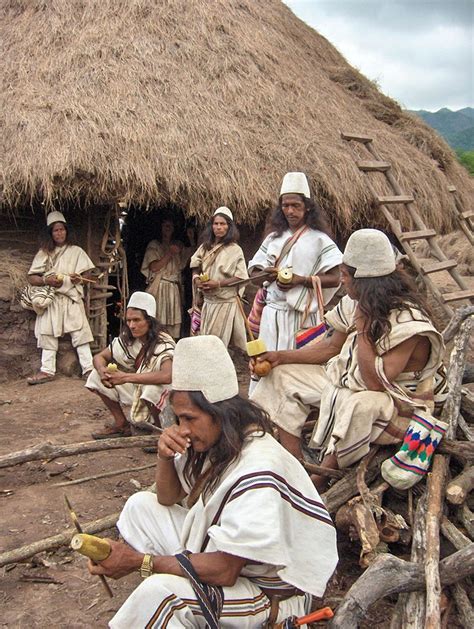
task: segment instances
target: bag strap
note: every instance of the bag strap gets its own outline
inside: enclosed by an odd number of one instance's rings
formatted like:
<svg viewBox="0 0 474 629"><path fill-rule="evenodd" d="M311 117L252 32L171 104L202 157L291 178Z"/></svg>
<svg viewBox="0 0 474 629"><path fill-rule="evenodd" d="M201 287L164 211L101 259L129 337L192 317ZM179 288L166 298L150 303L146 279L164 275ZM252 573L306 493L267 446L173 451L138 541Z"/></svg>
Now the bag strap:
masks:
<svg viewBox="0 0 474 629"><path fill-rule="evenodd" d="M312 290L308 288L308 298L306 306L301 320L300 327L302 327L306 321L309 315L312 300L314 295L317 302L319 315L322 323L324 320L324 315L323 298L321 285L321 281L319 276L315 275L316 276L311 276Z"/></svg>
<svg viewBox="0 0 474 629"><path fill-rule="evenodd" d="M307 225L304 225L297 230L297 231L293 233L291 237L286 240L277 259L275 261L274 266L277 267L282 259L287 255L300 237L309 229Z"/></svg>
<svg viewBox="0 0 474 629"><path fill-rule="evenodd" d="M189 580L193 589L207 625L208 629L219 629L220 625L219 620L224 601L223 590L222 586L213 586L202 582L195 570L190 560L191 552L187 550L182 551L184 552L174 555L180 565L185 575Z"/></svg>

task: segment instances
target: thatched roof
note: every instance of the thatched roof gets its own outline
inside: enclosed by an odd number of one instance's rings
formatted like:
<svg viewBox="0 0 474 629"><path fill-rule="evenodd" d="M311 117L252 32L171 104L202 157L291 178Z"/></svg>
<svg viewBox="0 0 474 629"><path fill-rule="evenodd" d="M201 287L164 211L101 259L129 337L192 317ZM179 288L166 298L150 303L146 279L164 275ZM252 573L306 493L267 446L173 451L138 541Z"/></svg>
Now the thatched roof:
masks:
<svg viewBox="0 0 474 629"><path fill-rule="evenodd" d="M340 138L340 130L372 134L382 155L391 162L405 192L414 192L423 212L437 228L450 228L452 201L447 190L448 182L457 186L464 204L473 190L472 182L456 161L452 150L432 131L379 92L374 85L349 66L329 42L297 18L280 0L35 0L0 0L0 51L3 67L0 101L3 142L0 174L4 207L14 208L39 200L57 207L75 200L80 208L121 198L143 205L172 201L185 207L188 214L202 215L224 202L236 209L239 221L255 223L275 200L282 174L288 170L305 170L321 203L331 212L336 227L348 228L355 218L362 220L375 216L371 196L354 163L348 146Z"/></svg>

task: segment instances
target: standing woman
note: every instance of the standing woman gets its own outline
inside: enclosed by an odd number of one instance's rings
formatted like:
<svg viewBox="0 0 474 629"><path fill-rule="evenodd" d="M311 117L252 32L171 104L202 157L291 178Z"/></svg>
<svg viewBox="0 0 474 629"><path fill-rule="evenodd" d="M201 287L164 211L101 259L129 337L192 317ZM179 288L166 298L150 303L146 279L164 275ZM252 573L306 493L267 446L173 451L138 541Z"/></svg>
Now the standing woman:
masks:
<svg viewBox="0 0 474 629"><path fill-rule="evenodd" d="M51 286L56 288L54 298L46 310L36 318L35 331L38 346L42 351L40 371L34 376L27 379L28 384L33 385L43 383L54 379L56 371L56 357L58 346L58 339L65 334L70 333L72 345L76 348L83 376L92 370L92 356L89 344L93 337L85 312L83 300L83 274L94 269L94 264L84 250L78 246L70 244L68 227L64 215L60 212L54 211L47 215L47 229L39 250L34 259L28 274L28 281L33 286Z"/></svg>
<svg viewBox="0 0 474 629"><path fill-rule="evenodd" d="M161 241L153 240L148 244L140 271L147 279L147 292L154 296L157 304L157 313L156 317L167 333L175 339L179 339L182 319L181 280L181 273L191 254L191 248L185 248L182 242L173 240L175 225L172 219L164 218L161 228Z"/></svg>
<svg viewBox="0 0 474 629"><path fill-rule="evenodd" d="M302 328L309 328L321 324L317 297L314 293L312 276L317 276L321 285L324 304L328 303L338 288L340 281L339 266L342 261L342 255L337 246L329 236L324 216L311 197L308 182L304 173L292 172L285 175L282 183L278 204L272 218L272 231L265 239L249 264L249 269L251 276L263 270L269 272L269 280L264 283L266 290L266 303L262 312L259 337L263 339L268 351L294 349L296 333ZM291 268L292 278L288 283L282 284L277 279L278 269ZM302 317L305 310L308 314L304 322Z"/></svg>
<svg viewBox="0 0 474 629"><path fill-rule="evenodd" d="M239 234L234 222L231 210L224 206L216 210L203 235L203 241L191 259L190 266L193 271L193 292L202 295L203 300L201 316L201 334L218 336L226 346L233 345L245 351L246 345L246 336L244 320L237 303L240 291L238 287L228 286L233 282L248 277L243 251L237 243ZM207 280L203 281L199 278L199 274L204 274L208 276Z"/></svg>

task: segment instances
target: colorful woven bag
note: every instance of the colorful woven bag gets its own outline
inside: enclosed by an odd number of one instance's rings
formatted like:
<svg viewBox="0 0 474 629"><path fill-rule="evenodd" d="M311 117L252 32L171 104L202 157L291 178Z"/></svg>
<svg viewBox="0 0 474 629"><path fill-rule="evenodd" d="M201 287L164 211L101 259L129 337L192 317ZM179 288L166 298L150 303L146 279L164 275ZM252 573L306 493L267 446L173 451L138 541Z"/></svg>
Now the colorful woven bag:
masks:
<svg viewBox="0 0 474 629"><path fill-rule="evenodd" d="M388 460L384 461L381 467L382 477L393 487L404 490L413 486L428 472L433 455L447 428L447 424L436 419L429 412L418 409L414 413L406 431L403 442L398 452Z"/></svg>
<svg viewBox="0 0 474 629"><path fill-rule="evenodd" d="M262 287L257 290L255 295L253 303L247 319L250 328L255 338L259 337L260 326L262 315L263 310L266 304L266 287Z"/></svg>
<svg viewBox="0 0 474 629"><path fill-rule="evenodd" d="M323 298L320 280L319 276L311 276L312 281L313 291L308 291L308 302L302 317L301 324L302 326L308 317L313 296L315 297L318 305L319 316L321 323L316 326L308 328L302 328L298 330L295 336L295 342L296 350L311 342L314 343L322 340L327 330L327 326L324 320Z"/></svg>

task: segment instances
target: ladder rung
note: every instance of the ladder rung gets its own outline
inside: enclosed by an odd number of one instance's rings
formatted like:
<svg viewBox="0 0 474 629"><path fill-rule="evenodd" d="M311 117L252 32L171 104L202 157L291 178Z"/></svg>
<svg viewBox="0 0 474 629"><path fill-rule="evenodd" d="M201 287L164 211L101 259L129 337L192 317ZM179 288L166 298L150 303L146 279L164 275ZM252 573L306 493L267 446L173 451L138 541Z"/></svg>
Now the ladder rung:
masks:
<svg viewBox="0 0 474 629"><path fill-rule="evenodd" d="M395 204L405 204L414 202L414 197L411 195L395 195L393 196L378 196L378 200L380 204L386 204L384 205Z"/></svg>
<svg viewBox="0 0 474 629"><path fill-rule="evenodd" d="M425 229L427 230L422 230L407 232L402 233L400 237L401 241L409 240L426 239L434 237L437 235L436 231L432 229Z"/></svg>
<svg viewBox="0 0 474 629"><path fill-rule="evenodd" d="M111 292L107 292L106 293L92 294L90 297L91 302L92 300L105 299L114 294Z"/></svg>
<svg viewBox="0 0 474 629"><path fill-rule="evenodd" d="M464 290L443 294L443 298L444 302L448 302L457 300L468 299L474 299L474 290L468 289L469 290Z"/></svg>
<svg viewBox="0 0 474 629"><path fill-rule="evenodd" d="M99 285L95 284L97 285L93 285L92 290L95 291L114 290L117 288L113 285Z"/></svg>
<svg viewBox="0 0 474 629"><path fill-rule="evenodd" d="M424 274L427 274L441 271L446 270L453 268L457 266L457 262L454 260L445 260L437 262L434 263L422 264L421 267Z"/></svg>
<svg viewBox="0 0 474 629"><path fill-rule="evenodd" d="M378 171L383 172L387 171L391 168L391 164L389 162L379 161L362 160L357 162L358 168L363 171Z"/></svg>
<svg viewBox="0 0 474 629"><path fill-rule="evenodd" d="M449 192L453 192L453 193L457 191L457 190L456 186L452 185L448 185L448 190Z"/></svg>
<svg viewBox="0 0 474 629"><path fill-rule="evenodd" d="M360 142L365 144L373 141L373 138L371 137L359 134L347 133L341 132L341 138L345 140L352 141L350 140Z"/></svg>
<svg viewBox="0 0 474 629"><path fill-rule="evenodd" d="M470 211L463 212L461 213L461 217L465 220L469 219L474 217L474 211L472 210L468 210Z"/></svg>

